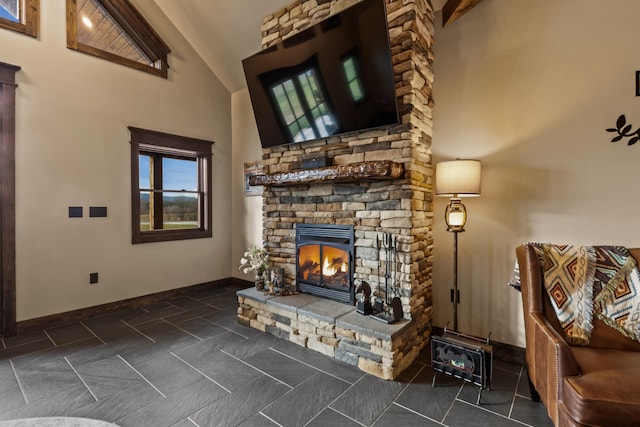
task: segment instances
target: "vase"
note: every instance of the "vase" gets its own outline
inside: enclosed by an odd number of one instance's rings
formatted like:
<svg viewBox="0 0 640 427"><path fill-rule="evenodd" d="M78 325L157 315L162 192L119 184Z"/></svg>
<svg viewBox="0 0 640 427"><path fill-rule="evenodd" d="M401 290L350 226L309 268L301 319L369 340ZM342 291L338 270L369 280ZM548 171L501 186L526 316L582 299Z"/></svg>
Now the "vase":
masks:
<svg viewBox="0 0 640 427"><path fill-rule="evenodd" d="M265 279L263 274L256 274L254 282L255 284L256 289L259 291L263 291L265 286Z"/></svg>

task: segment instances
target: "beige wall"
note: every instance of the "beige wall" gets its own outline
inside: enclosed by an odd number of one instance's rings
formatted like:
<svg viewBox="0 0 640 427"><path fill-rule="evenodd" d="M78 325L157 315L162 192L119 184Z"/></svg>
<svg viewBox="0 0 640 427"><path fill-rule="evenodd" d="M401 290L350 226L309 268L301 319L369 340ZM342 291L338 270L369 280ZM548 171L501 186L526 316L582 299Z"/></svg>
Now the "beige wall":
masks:
<svg viewBox="0 0 640 427"><path fill-rule="evenodd" d="M245 196L244 189L244 163L259 161L262 155L262 151L248 90L246 89L232 93L232 133L233 145L232 186L233 225L232 254L232 276L246 280L253 280L255 273L245 274L238 267L244 252L251 246L262 246L262 196Z"/></svg>
<svg viewBox="0 0 640 427"><path fill-rule="evenodd" d="M434 162L455 158L475 158L483 161L482 197L464 200L469 212L467 231L460 235L459 281L462 294L459 318L462 331L483 335L492 330L495 340L525 346L520 295L506 286L514 264L516 246L527 241L584 244L615 244L640 247L640 226L635 212L640 208L640 144L629 147L625 142L609 143L612 136L605 128L615 127L616 117L624 113L637 130L640 125L640 98L635 98L635 70L640 69L636 52L640 29L636 22L640 9L640 3L629 0L535 0L485 0L449 27L436 29L435 58ZM434 298L435 324L442 326L452 317L448 291L452 283L452 234L446 232L443 217L447 198L437 198L435 208Z"/></svg>
<svg viewBox="0 0 640 427"><path fill-rule="evenodd" d="M41 0L41 34L38 40L0 29L0 61L22 66L22 71L18 73L16 147L17 318L22 320L228 277L231 273L230 241L231 237L231 100L230 95L152 1L133 1L172 49L168 80L66 49L65 0ZM131 245L130 164L129 125L214 141L213 238L176 242ZM88 206L108 206L108 218L88 218ZM85 218L67 219L67 206L84 206ZM99 272L98 285L88 285L90 272Z"/></svg>

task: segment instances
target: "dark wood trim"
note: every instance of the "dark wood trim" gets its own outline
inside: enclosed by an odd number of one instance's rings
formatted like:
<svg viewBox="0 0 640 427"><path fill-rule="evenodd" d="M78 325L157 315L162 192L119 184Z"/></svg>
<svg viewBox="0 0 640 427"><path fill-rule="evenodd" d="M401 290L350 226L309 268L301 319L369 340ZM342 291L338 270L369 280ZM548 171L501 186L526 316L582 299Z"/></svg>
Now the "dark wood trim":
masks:
<svg viewBox="0 0 640 427"><path fill-rule="evenodd" d="M122 57L81 43L75 42L75 46L71 49L87 54L119 64L165 78L167 78L167 68L158 69L148 65Z"/></svg>
<svg viewBox="0 0 640 427"><path fill-rule="evenodd" d="M212 237L212 176L211 159L212 155L211 147L215 142L133 127L129 127L131 134L131 195L132 217L132 240L133 244L195 239ZM195 157L198 161L199 179L199 189L202 193L200 210L201 228L193 229L140 231L140 210L139 165L139 155L141 151L148 152L157 152L161 154L176 155L176 151Z"/></svg>
<svg viewBox="0 0 640 427"><path fill-rule="evenodd" d="M190 293L218 288L231 285L233 281L232 277L219 280L194 285L123 300L99 305L41 317L18 322L17 329L20 334L33 329L41 329L55 327L69 324L105 315L125 309L137 308L146 305L153 304L159 302L178 298Z"/></svg>
<svg viewBox="0 0 640 427"><path fill-rule="evenodd" d="M234 277L233 277L229 280L231 280L231 285L234 286L240 287L244 287L246 288L255 286L254 282Z"/></svg>
<svg viewBox="0 0 640 427"><path fill-rule="evenodd" d="M148 57L155 61L160 60L166 64L167 55L172 51L135 7L126 0L98 0L107 11L143 51Z"/></svg>
<svg viewBox="0 0 640 427"><path fill-rule="evenodd" d="M0 62L0 317L0 336L11 336L16 334L16 271L15 248L15 96L16 90L15 75L21 68L17 66Z"/></svg>
<svg viewBox="0 0 640 427"><path fill-rule="evenodd" d="M115 21L147 56L154 62L159 60L162 64L160 68L156 68L150 65L143 64L90 46L77 41L77 0L66 0L67 38L67 47L71 49L119 64L165 78L167 78L169 65L167 57L171 50L139 12L128 0L97 0Z"/></svg>
<svg viewBox="0 0 640 427"><path fill-rule="evenodd" d="M473 8L473 7L482 0L448 0L443 7L442 12L442 26L444 27L450 24Z"/></svg>
<svg viewBox="0 0 640 427"><path fill-rule="evenodd" d="M39 27L39 0L22 0L20 6L25 11L20 23L13 22L6 19L0 18L0 28L3 28L18 32L36 38L38 37Z"/></svg>
<svg viewBox="0 0 640 427"><path fill-rule="evenodd" d="M151 130L128 126L131 133L131 141L141 144L153 145L155 147L163 147L171 149L177 149L192 152L201 155L211 155L211 145L216 143L212 141L200 139Z"/></svg>

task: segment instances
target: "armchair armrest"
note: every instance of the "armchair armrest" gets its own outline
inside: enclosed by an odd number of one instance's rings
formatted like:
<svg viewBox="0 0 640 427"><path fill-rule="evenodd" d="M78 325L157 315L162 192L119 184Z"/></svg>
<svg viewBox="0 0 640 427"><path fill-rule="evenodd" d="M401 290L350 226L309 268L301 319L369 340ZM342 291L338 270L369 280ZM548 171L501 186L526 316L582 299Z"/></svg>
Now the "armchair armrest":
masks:
<svg viewBox="0 0 640 427"><path fill-rule="evenodd" d="M561 333L550 321L545 315L545 311L551 310L550 306L545 310L545 305L549 305L544 287L541 266L533 246L528 244L519 246L516 250L520 271L526 339L526 356L529 379L538 393L555 425L558 425L558 402L561 398L564 377L569 376L580 375L580 370L569 345ZM555 316L555 313L549 314Z"/></svg>
<svg viewBox="0 0 640 427"><path fill-rule="evenodd" d="M527 332L527 340L526 357L529 377L546 407L549 415L556 425L558 421L558 403L561 399L563 386L563 379L567 376L575 376L580 374L580 369L567 342L551 325L541 313L533 312L527 314L530 328Z"/></svg>

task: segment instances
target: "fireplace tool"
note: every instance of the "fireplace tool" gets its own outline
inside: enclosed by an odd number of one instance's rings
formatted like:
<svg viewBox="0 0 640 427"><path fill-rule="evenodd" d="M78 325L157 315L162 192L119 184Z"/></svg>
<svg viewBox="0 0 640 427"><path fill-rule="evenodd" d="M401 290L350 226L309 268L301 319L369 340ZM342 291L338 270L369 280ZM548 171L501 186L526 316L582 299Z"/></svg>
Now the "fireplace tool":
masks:
<svg viewBox="0 0 640 427"><path fill-rule="evenodd" d="M377 309L379 301L383 308L373 315L375 319L389 324L394 323L401 319L403 316L401 300L397 295L397 289L395 285L395 280L397 276L397 238L390 233L384 233L382 241L382 245L380 245L380 241L377 237L377 244L379 253L378 268L378 278L380 278L380 266L382 262L382 254L384 251L384 278L385 282L384 295L384 302L379 298L380 290L380 286L378 286L378 294L375 304ZM393 288L394 297L390 300L389 287Z"/></svg>

